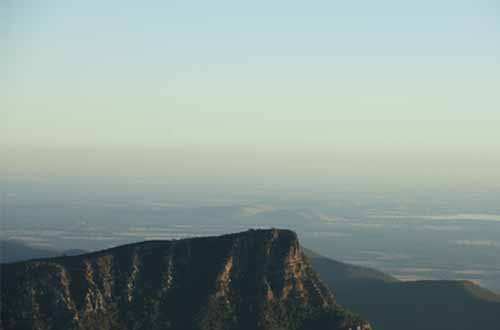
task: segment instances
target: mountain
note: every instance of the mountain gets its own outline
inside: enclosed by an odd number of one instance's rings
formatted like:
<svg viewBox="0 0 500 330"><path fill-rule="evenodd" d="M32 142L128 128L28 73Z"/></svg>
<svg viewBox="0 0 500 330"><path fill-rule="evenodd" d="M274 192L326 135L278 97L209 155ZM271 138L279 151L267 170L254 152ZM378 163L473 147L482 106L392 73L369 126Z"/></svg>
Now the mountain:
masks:
<svg viewBox="0 0 500 330"><path fill-rule="evenodd" d="M60 254L56 251L48 249L38 248L31 247L21 242L13 240L2 240L0 243L0 263L14 262L15 261L33 259L50 257L54 257Z"/></svg>
<svg viewBox="0 0 500 330"><path fill-rule="evenodd" d="M68 256L4 264L1 268L1 329L69 329L177 329L243 329L290 330L337 329L371 329L367 323L338 305L330 291L319 279L301 249L296 234L289 230L255 230L216 237L197 238L174 241L148 241L77 256Z"/></svg>
<svg viewBox="0 0 500 330"><path fill-rule="evenodd" d="M0 240L0 263L7 263L26 260L61 256L62 255L70 256L82 254L86 253L86 251L77 249L73 249L62 252L51 249L47 249L36 247L31 247L22 242L14 240Z"/></svg>
<svg viewBox="0 0 500 330"><path fill-rule="evenodd" d="M377 270L367 267L349 264L324 257L308 249L304 248L304 252L313 264L315 269L321 276L325 276L325 280L333 279L336 286L344 285L349 285L357 283L359 280L360 284L368 281L393 282L398 282L398 280L394 277Z"/></svg>
<svg viewBox="0 0 500 330"><path fill-rule="evenodd" d="M325 282L336 295L337 301L347 308L362 315L377 329L396 330L403 328L407 330L457 330L500 329L500 296L493 293L469 281L421 281L401 282L390 276L370 268L351 265L329 259L308 251L309 259L313 267Z"/></svg>

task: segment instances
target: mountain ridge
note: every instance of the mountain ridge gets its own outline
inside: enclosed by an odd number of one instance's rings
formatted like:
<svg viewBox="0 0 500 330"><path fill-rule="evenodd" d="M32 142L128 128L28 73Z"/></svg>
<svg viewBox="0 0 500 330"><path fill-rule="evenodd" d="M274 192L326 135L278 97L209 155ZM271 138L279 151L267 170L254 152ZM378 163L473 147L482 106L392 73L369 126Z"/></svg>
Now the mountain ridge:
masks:
<svg viewBox="0 0 500 330"><path fill-rule="evenodd" d="M77 256L67 256L2 264L2 319L1 330L22 329L253 329L291 329L304 330L324 328L332 329L371 328L366 322L338 305L333 295L315 273L303 253L295 233L287 230L251 230L240 233L172 241L150 241L130 244Z"/></svg>
<svg viewBox="0 0 500 330"><path fill-rule="evenodd" d="M470 281L464 280L437 280L399 281L387 276L382 276L382 272L366 267L346 264L317 254L308 253L311 264L323 280L336 295L337 301L347 308L362 315L377 329L392 330L399 330L404 324L405 330L457 330L500 329L500 295L490 291Z"/></svg>
<svg viewBox="0 0 500 330"><path fill-rule="evenodd" d="M51 258L62 256L72 256L87 253L88 251L77 249L72 249L60 251L54 249L30 246L20 241L10 239L8 240L0 240L0 264L11 263L22 261Z"/></svg>

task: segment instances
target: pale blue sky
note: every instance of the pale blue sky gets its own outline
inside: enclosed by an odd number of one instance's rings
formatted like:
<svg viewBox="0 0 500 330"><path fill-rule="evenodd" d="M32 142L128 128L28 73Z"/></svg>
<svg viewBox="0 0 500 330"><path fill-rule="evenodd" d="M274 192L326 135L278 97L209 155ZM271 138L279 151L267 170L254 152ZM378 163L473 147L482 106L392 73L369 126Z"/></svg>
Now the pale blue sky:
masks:
<svg viewBox="0 0 500 330"><path fill-rule="evenodd" d="M311 173L310 162L322 162L313 169L317 175L334 175L334 162L352 174L390 175L405 157L409 166L428 166L426 178L430 180L459 163L462 169L449 180L468 178L472 182L494 181L500 178L497 168L500 163L500 2L487 0L467 1L231 1L55 1L9 1L2 8L2 48L0 62L5 67L0 94L4 104L0 111L1 144L10 161L1 163L5 173L29 171L37 162L34 154L44 152L54 155L42 166L53 170L55 162L72 174L71 152L99 149L108 155L119 150L132 158L141 150L157 150L142 158L153 164L168 163L168 156L158 157L158 150L172 150L171 159L203 153L199 167L224 166L239 154L263 158L254 166L238 164L232 170L236 175L250 171L278 173L292 161L291 174L304 175ZM186 172L183 164L171 169L180 173L202 173L196 168ZM379 162L382 170L373 172L372 164ZM335 158L325 158L325 153L339 155ZM417 177L425 174L412 170Z"/></svg>

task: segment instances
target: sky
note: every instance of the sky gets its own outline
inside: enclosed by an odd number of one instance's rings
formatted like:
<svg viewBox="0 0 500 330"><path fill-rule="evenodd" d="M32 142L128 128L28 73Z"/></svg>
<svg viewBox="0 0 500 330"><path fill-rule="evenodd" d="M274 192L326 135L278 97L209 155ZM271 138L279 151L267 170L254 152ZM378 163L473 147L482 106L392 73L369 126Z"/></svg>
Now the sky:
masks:
<svg viewBox="0 0 500 330"><path fill-rule="evenodd" d="M0 177L109 176L191 181L306 182L333 182L338 180L415 185L424 183L471 186L500 186L500 2L491 0L353 1L95 1L20 1L6 0L0 8L1 42L0 119Z"/></svg>

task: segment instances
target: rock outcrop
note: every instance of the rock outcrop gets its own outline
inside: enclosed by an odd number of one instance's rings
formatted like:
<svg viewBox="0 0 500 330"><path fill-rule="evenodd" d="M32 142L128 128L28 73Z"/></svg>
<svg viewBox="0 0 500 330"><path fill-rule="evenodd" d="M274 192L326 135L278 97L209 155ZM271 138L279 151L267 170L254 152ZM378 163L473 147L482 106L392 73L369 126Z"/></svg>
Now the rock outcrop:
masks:
<svg viewBox="0 0 500 330"><path fill-rule="evenodd" d="M337 305L332 294L316 275L302 251L295 233L287 230L254 230L216 237L197 238L174 241L148 241L77 256L43 259L1 265L1 329L73 330L152 329L218 329L307 330L320 329L370 329L364 321Z"/></svg>

